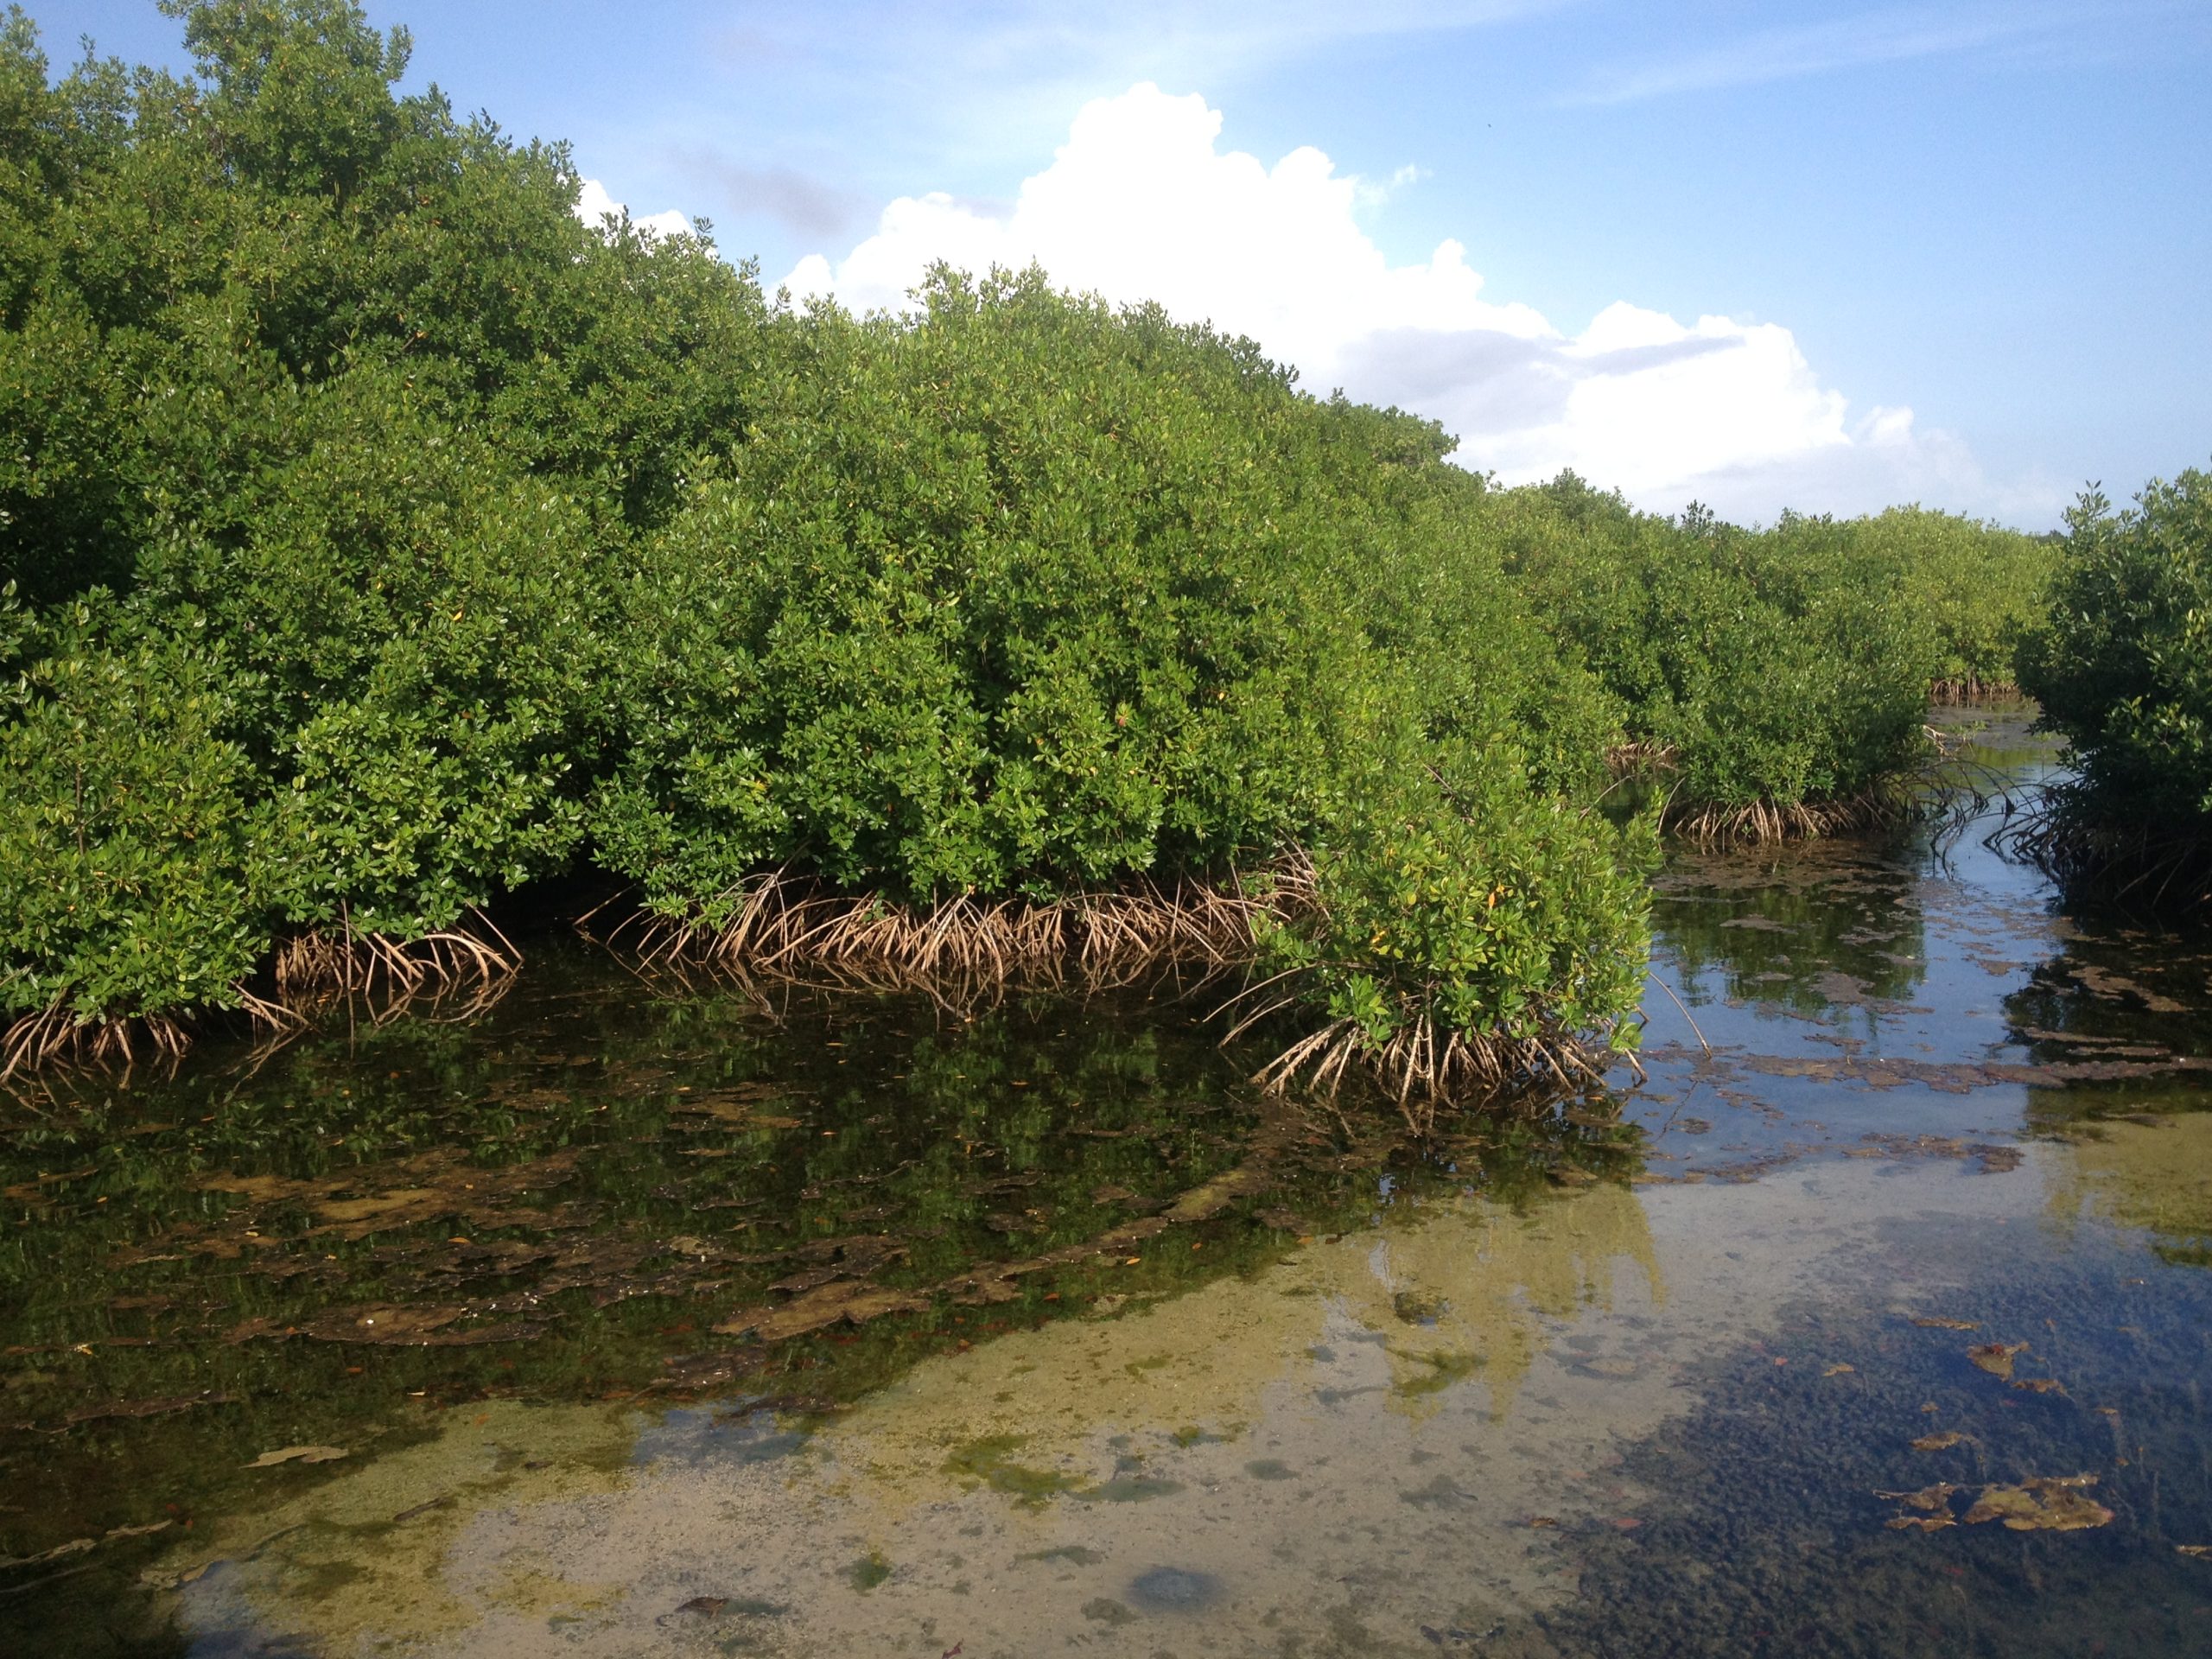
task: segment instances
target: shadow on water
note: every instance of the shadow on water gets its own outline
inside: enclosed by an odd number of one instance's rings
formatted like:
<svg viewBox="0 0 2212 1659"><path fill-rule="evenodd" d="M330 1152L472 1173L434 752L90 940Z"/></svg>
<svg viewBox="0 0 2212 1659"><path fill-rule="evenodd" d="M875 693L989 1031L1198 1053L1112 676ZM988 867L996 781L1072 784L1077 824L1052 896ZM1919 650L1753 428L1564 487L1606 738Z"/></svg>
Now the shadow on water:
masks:
<svg viewBox="0 0 2212 1659"><path fill-rule="evenodd" d="M1191 1004L1141 995L1020 1000L965 1020L914 999L652 994L583 948L546 942L512 995L467 1023L332 1029L264 1061L204 1054L172 1081L27 1096L0 1109L0 1650L64 1654L1019 1653L1073 1641L1131 1654L2190 1654L2212 1626L2212 945L2052 910L2044 887L1966 830L1671 861L1658 882L1649 1086L1408 1145L1392 1125L1262 1098ZM2002 709L1976 735L1985 777L2032 778L2052 757Z"/></svg>
<svg viewBox="0 0 2212 1659"><path fill-rule="evenodd" d="M1154 1296L1249 1268L1301 1234L1364 1224L1384 1192L1475 1185L1506 1197L1632 1165L1636 1136L1601 1114L1516 1119L1436 1147L1406 1147L1387 1127L1312 1118L1254 1092L1192 1007L1142 995L1029 999L960 1019L918 999L800 996L773 1010L734 990L653 999L582 948L547 944L515 993L470 1026L404 1021L302 1040L257 1067L199 1063L173 1082L126 1089L87 1083L17 1100L0 1128L0 1184L14 1219L0 1262L5 1546L23 1587L0 1600L0 1620L43 1633L113 1590L138 1601L137 1573L202 1516L327 1478L339 1459L250 1467L264 1452L305 1446L382 1457L435 1430L443 1413L485 1402L670 1401L738 1395L826 1413L900 1375L923 1356L1089 1309L1104 1297Z"/></svg>

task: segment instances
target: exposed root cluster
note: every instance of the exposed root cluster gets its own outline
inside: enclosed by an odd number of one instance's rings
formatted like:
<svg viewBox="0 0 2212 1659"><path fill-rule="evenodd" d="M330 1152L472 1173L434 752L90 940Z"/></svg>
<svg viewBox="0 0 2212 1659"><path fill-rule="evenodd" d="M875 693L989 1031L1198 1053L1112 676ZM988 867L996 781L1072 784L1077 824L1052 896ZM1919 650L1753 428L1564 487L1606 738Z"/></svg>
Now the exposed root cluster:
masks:
<svg viewBox="0 0 2212 1659"><path fill-rule="evenodd" d="M1663 830L1708 849L1854 833L1887 828L1911 818L1921 809L1920 787L1938 780L1903 777L1884 780L1847 797L1779 803L1766 799L1729 804L1685 798L1676 778L1680 752L1662 741L1643 740L1614 746L1605 755L1609 773L1617 780L1642 779L1663 795L1660 820ZM1929 728L1929 735L1940 758L1942 747L1941 734Z"/></svg>
<svg viewBox="0 0 2212 1659"><path fill-rule="evenodd" d="M1378 1046L1357 1021L1342 1018L1303 1038L1264 1066L1254 1080L1274 1091L1285 1090L1301 1080L1314 1091L1333 1100L1351 1073L1363 1076L1392 1096L1411 1128L1424 1135L1433 1128L1439 1109L1454 1103L1534 1089L1580 1090L1603 1085L1605 1049L1584 1038L1564 1031L1522 1039L1440 1031L1424 1015Z"/></svg>
<svg viewBox="0 0 2212 1659"><path fill-rule="evenodd" d="M81 1015L59 997L45 1007L16 1019L0 1036L0 1081L53 1066L127 1070L143 1061L172 1065L189 1049L195 1032L191 1022L165 1014L111 1018ZM234 984L238 1009L255 1026L274 1033L296 1030L303 1022L295 1012Z"/></svg>
<svg viewBox="0 0 2212 1659"><path fill-rule="evenodd" d="M1992 847L2035 865L2070 893L2119 905L2155 909L2212 909L2212 825L2118 824L2085 815L2058 794L2014 817L1988 839Z"/></svg>
<svg viewBox="0 0 2212 1659"><path fill-rule="evenodd" d="M748 880L728 920L718 926L645 921L639 962L646 969L719 969L743 975L880 989L1037 987L1126 984L1162 967L1228 969L1250 962L1261 929L1298 914L1313 904L1313 867L1302 858L1281 861L1257 877L1138 887L1042 901L957 899L925 907L835 893L813 880L779 872Z"/></svg>
<svg viewBox="0 0 2212 1659"><path fill-rule="evenodd" d="M1778 804L1764 800L1733 805L1670 800L1662 810L1662 825L1668 832L1706 848L1719 848L1855 833L1890 827L1908 821L1917 809L1912 791L1899 781L1880 784L1841 798Z"/></svg>
<svg viewBox="0 0 2212 1659"><path fill-rule="evenodd" d="M2018 683L2008 679L1986 680L1970 676L1961 679L1941 678L1931 682L1929 693L1931 701L1941 702L1970 702L2019 699L2023 695Z"/></svg>
<svg viewBox="0 0 2212 1659"><path fill-rule="evenodd" d="M429 996L446 1018L469 1018L503 995L521 961L520 952L480 915L484 933L451 929L405 943L380 934L316 931L296 936L280 947L273 964L276 996L264 998L241 982L230 987L234 1011L274 1045L305 1029L311 1012L339 1001L365 1002L373 1021L381 1025ZM0 1034L0 1080L50 1067L125 1068L146 1060L174 1064L190 1047L198 1027L226 1018L232 1009L188 1016L156 1014L114 1018L84 1015L60 997L45 1007L17 1018Z"/></svg>
<svg viewBox="0 0 2212 1659"><path fill-rule="evenodd" d="M486 918L475 914L480 931L449 928L404 942L385 934L357 931L348 925L337 931L318 930L294 936L279 947L272 967L276 986L283 1004L293 1010L311 1009L340 1001L365 1002L379 1024L427 997L458 1018L470 1017L502 996L522 963L521 952Z"/></svg>
<svg viewBox="0 0 2212 1659"><path fill-rule="evenodd" d="M179 1020L164 1016L110 1020L82 1017L58 999L46 1007L16 1019L0 1039L0 1079L48 1065L69 1065L92 1066L131 1065L144 1058L174 1061L189 1046L190 1033Z"/></svg>
<svg viewBox="0 0 2212 1659"><path fill-rule="evenodd" d="M1618 744L1606 750L1605 759L1608 774L1616 779L1641 775L1649 775L1672 771L1679 760L1679 751L1674 746L1655 740L1640 740Z"/></svg>

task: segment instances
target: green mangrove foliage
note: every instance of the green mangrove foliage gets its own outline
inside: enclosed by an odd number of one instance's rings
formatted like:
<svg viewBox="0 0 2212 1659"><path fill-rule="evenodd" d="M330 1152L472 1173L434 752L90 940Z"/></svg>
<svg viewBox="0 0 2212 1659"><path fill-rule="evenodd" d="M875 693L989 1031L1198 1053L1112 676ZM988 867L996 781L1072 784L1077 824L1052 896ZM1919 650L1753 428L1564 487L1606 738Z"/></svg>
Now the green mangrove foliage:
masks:
<svg viewBox="0 0 2212 1659"><path fill-rule="evenodd" d="M1849 521L1787 514L1764 531L1731 526L1695 508L1676 519L1642 512L1567 473L1548 485L1492 493L1488 521L1509 570L1561 644L1588 665L1617 702L1630 742L1617 760L1661 779L1672 826L1705 835L1814 833L1872 822L1898 808L1902 782L1927 755L1923 721L1929 689L1995 690L2008 681L2010 651L2042 588L2050 550L2030 537L1915 507Z"/></svg>
<svg viewBox="0 0 2212 1659"><path fill-rule="evenodd" d="M581 222L569 153L456 118L442 93L396 94L410 47L344 0L167 0L194 60L188 77L91 58L55 79L21 11L0 26L0 996L9 1065L148 1033L173 1045L192 1010L245 1007L276 1019L319 985L506 960L469 951L483 908L559 880L632 894L652 950L898 978L947 968L988 977L1177 955L1273 976L1245 1012L1306 1020L1277 1074L1339 1077L1357 1061L1432 1095L1579 1066L1578 1046L1632 1009L1644 952L1649 823L1607 817L1608 755L1666 755L1673 798L1763 830L1822 828L1918 759L1920 698L1931 677L1974 678L2003 628L1959 599L2018 551L1997 531L1926 513L1747 531L1642 516L1573 480L1506 493L1446 461L1452 441L1430 422L1306 393L1249 342L1055 291L1042 274L935 272L899 318L791 305L696 235Z"/></svg>
<svg viewBox="0 0 2212 1659"><path fill-rule="evenodd" d="M1248 343L1054 293L1040 276L935 277L912 319L776 304L705 239L580 223L568 152L456 119L441 93L396 96L409 45L339 0L175 3L197 69L188 79L92 59L55 80L19 11L0 34L0 537L8 671L0 1007L15 1017L11 1062L261 1000L465 926L472 911L557 875L620 879L680 938L723 938L766 891L831 897L854 930L959 934L974 967L1069 945L1071 917L1161 947L1198 928L1215 955L1282 952L1281 983L1380 1052L1406 1032L1435 1032L1505 1079L1627 1013L1644 935L1632 849L1585 800L1613 727L1611 702L1534 625L1472 528L1483 485L1443 461L1450 442L1429 423L1306 396ZM1414 846L1444 849L1427 874L1385 879Z"/></svg>
<svg viewBox="0 0 2212 1659"><path fill-rule="evenodd" d="M52 86L31 25L13 11L0 36L0 566L22 607L5 643L20 677L3 734L16 781L0 810L9 869L0 1008L44 1018L39 1045L120 1020L251 1001L241 982L277 942L323 928L416 938L583 855L585 802L607 734L598 688L624 548L668 513L691 458L741 423L766 308L755 284L698 240L580 223L567 153L455 120L441 93L395 99L408 41L369 29L352 6L178 6L200 73L189 79L91 59Z"/></svg>
<svg viewBox="0 0 2212 1659"><path fill-rule="evenodd" d="M2024 837L2025 845L2064 879L2084 888L2117 890L2142 901L2199 903L2212 899L2212 474L2190 468L2171 481L2152 480L2130 509L2115 510L2100 492L2087 493L2069 516L2069 532L2044 627L2026 638L2018 654L2021 685L2042 704L2045 726L2066 737L2074 778L2059 786Z"/></svg>
<svg viewBox="0 0 2212 1659"><path fill-rule="evenodd" d="M2040 623L2061 554L2058 537L2032 536L1986 523L1916 507L1902 507L1851 522L1843 527L1859 549L1890 563L1903 573L1902 594L1907 613L1933 630L1936 652L1932 683L1939 695L1969 696L2018 692L2015 656L2022 640Z"/></svg>
<svg viewBox="0 0 2212 1659"><path fill-rule="evenodd" d="M29 659L15 676L0 725L0 772L10 782L0 799L0 959L6 963L6 1011L36 1017L57 1007L159 1014L239 999L235 986L255 969L271 942L255 901L257 861L247 799L253 764L232 738L239 705L254 690L196 615L175 614L158 630L86 602L60 607L15 650ZM179 1035L165 1018L152 1032L156 1043L175 1047Z"/></svg>

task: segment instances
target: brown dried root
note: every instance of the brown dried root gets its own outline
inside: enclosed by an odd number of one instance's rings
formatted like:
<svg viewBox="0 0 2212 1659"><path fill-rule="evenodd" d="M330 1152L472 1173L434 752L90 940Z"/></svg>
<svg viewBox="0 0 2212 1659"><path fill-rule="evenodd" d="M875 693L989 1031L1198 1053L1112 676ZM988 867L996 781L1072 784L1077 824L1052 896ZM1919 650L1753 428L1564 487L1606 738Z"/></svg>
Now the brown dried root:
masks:
<svg viewBox="0 0 2212 1659"><path fill-rule="evenodd" d="M348 923L337 932L318 930L295 936L279 947L273 967L276 988L290 1008L309 1010L341 1001L365 1003L375 1023L385 1023L427 997L442 1018L469 1019L504 996L522 962L521 952L480 912L471 912L480 931L464 928L441 930L409 941L353 930Z"/></svg>
<svg viewBox="0 0 2212 1659"><path fill-rule="evenodd" d="M697 969L881 990L1060 986L1072 980L1090 986L1125 985L1163 967L1196 967L1211 973L1249 963L1262 927L1288 919L1313 904L1313 867L1300 858L1281 861L1259 879L1140 886L1046 901L954 899L925 908L836 893L813 880L779 872L751 879L740 890L734 913L719 926L645 919L637 957L641 969L681 974Z"/></svg>
<svg viewBox="0 0 2212 1659"><path fill-rule="evenodd" d="M1670 799L1662 811L1663 830L1707 849L1862 832L1891 827L1910 820L1923 808L1911 788L1901 779L1881 783L1843 798L1780 804L1762 800L1735 806Z"/></svg>
<svg viewBox="0 0 2212 1659"><path fill-rule="evenodd" d="M1529 1039L1440 1031L1425 1015L1377 1046L1357 1021L1342 1018L1302 1039L1263 1066L1253 1081L1278 1093L1301 1081L1313 1092L1334 1100L1350 1074L1360 1075L1390 1094L1410 1127L1420 1135L1433 1131L1440 1110L1456 1105L1493 1102L1502 1096L1533 1090L1579 1091L1603 1084L1608 1050L1573 1033L1551 1032Z"/></svg>
<svg viewBox="0 0 2212 1659"><path fill-rule="evenodd" d="M16 1019L0 1036L0 1081L54 1067L129 1071L143 1059L173 1067L191 1046L194 1029L184 1018L164 1014L110 1018L84 1015L70 1008L59 995L44 1008ZM303 1023L292 1010L255 995L242 985L232 986L240 1009L254 1025L276 1033L296 1030Z"/></svg>

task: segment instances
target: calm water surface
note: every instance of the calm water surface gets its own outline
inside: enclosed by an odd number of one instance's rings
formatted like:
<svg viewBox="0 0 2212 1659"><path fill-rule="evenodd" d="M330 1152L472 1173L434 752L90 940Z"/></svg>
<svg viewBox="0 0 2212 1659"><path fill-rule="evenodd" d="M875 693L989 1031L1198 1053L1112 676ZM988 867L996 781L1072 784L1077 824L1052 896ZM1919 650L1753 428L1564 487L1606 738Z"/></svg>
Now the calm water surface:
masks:
<svg viewBox="0 0 2212 1659"><path fill-rule="evenodd" d="M1413 1146L1380 1121L1263 1100L1243 1083L1259 1056L1217 1050L1206 994L1015 1000L992 1009L643 984L582 945L549 939L497 1006L373 1023L365 1008L275 1054L204 1049L178 1077L78 1084L0 1102L0 1653L142 1655L1245 1655L2212 1654L2212 941L2055 911L2042 884L1981 846L1993 817L1960 836L1672 859L1660 879L1645 1083ZM2000 714L1975 754L2015 787L2051 760Z"/></svg>

